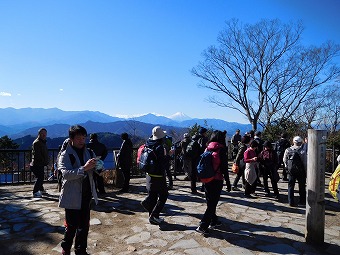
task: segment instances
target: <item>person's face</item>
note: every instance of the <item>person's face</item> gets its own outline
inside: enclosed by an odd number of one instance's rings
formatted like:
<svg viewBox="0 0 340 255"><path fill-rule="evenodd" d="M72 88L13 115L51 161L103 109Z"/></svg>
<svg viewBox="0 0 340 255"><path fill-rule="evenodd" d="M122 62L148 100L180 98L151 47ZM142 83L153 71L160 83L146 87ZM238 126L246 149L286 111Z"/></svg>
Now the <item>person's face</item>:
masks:
<svg viewBox="0 0 340 255"><path fill-rule="evenodd" d="M84 148L86 143L86 137L85 135L77 134L79 135L75 135L75 136L71 141L72 146L73 146L79 149Z"/></svg>
<svg viewBox="0 0 340 255"><path fill-rule="evenodd" d="M47 131L43 130L41 130L39 134L39 138L43 140L46 140L47 136Z"/></svg>

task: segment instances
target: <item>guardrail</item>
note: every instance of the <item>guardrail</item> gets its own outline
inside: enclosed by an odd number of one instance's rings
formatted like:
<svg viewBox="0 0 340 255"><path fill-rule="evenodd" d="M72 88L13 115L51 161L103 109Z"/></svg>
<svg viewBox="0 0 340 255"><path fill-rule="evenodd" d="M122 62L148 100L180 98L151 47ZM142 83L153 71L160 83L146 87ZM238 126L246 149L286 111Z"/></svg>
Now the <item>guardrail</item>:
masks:
<svg viewBox="0 0 340 255"><path fill-rule="evenodd" d="M35 181L35 177L30 168L30 163L32 158L32 154L31 150L22 150L0 149L0 185L13 184L20 184L31 183ZM58 153L58 149L48 149L49 157L50 161L48 165L45 169L44 180L47 181L56 181L56 178L54 178L54 164L56 160ZM118 152L120 148L108 148L108 154L104 162L105 168L110 170L115 169L115 165L113 153L114 151ZM133 165L131 171L131 177L141 177L146 175L138 169L136 162L137 152L137 148L133 148ZM172 172L175 177L177 174L181 174L182 170L179 168L174 159L172 159L170 163Z"/></svg>
<svg viewBox="0 0 340 255"><path fill-rule="evenodd" d="M20 184L31 183L35 181L35 176L30 170L30 164L32 157L31 150L20 150L0 149L0 185L15 184ZM48 149L50 161L48 165L45 169L44 181L56 181L56 178L53 178L54 170L53 166L56 161L58 153L58 149ZM332 173L337 165L335 152L331 149L327 149L326 154L326 172ZM113 153L114 151L118 152L120 148L108 148L109 153L104 162L105 169L115 169L115 165ZM137 148L133 148L133 163L131 171L131 178L145 176L145 174L139 170L136 164ZM183 174L177 155L170 162L170 168L173 176ZM231 155L229 147L229 156Z"/></svg>

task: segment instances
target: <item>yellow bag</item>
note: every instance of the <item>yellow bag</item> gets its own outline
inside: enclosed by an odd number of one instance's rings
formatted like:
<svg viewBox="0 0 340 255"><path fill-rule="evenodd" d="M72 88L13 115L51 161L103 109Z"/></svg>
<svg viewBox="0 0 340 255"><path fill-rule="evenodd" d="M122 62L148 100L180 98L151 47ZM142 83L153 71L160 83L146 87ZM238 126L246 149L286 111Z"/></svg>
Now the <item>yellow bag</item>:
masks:
<svg viewBox="0 0 340 255"><path fill-rule="evenodd" d="M330 178L329 185L329 190L330 194L334 197L335 200L339 202L340 200L340 192L339 188L340 178L340 166L339 164L333 173Z"/></svg>
<svg viewBox="0 0 340 255"><path fill-rule="evenodd" d="M233 163L232 168L232 173L233 171L236 175L238 173L239 169L238 165L235 163Z"/></svg>

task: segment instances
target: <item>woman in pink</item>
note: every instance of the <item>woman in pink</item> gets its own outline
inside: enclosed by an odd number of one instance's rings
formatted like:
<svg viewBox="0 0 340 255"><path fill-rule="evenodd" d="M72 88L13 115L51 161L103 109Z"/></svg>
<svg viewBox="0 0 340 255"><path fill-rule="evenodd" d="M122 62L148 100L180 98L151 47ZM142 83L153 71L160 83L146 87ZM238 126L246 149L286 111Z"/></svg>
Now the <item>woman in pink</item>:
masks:
<svg viewBox="0 0 340 255"><path fill-rule="evenodd" d="M246 163L245 172L245 178L246 182L245 183L245 197L250 198L254 198L250 195L255 192L256 186L256 182L257 176L255 166L256 168L257 160L257 156L256 149L258 145L257 141L253 140L250 144L250 146L244 153L244 162Z"/></svg>

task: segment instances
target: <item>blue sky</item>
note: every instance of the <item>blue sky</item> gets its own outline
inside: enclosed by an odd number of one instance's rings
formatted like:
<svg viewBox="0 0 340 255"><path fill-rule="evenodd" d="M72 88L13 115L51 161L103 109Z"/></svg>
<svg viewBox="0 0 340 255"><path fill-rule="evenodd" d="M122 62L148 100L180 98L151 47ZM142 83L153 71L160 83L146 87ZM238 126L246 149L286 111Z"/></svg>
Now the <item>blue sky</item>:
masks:
<svg viewBox="0 0 340 255"><path fill-rule="evenodd" d="M236 18L245 23L254 23L262 19L272 19L277 18L284 22L303 20L304 26L303 43L307 45L318 45L330 39L340 44L340 0L334 0L223 0L97 0L70 0L66 1L38 0L0 0L0 108L12 107L17 108L58 108L69 111L87 110L98 111L114 116L121 115L131 116L149 113L154 113L169 116L179 111L193 118L215 118L244 123L249 122L237 113L208 103L206 99L213 91L197 87L199 80L189 72L202 58L201 53L211 45L215 45L218 34L225 26L225 21Z"/></svg>

